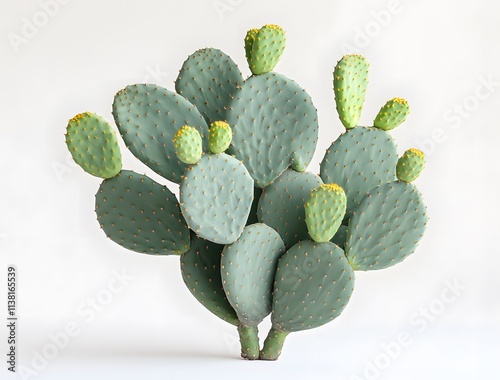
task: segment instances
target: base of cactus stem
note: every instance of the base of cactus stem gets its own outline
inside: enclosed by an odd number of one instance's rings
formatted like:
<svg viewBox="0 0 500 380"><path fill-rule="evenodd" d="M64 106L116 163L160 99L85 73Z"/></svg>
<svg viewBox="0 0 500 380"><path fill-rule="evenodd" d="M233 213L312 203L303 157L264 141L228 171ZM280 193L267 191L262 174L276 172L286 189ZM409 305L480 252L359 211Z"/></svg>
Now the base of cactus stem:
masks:
<svg viewBox="0 0 500 380"><path fill-rule="evenodd" d="M240 322L238 326L238 331L240 339L241 347L241 357L250 360L255 360L259 358L259 345L258 330L257 326L247 326Z"/></svg>
<svg viewBox="0 0 500 380"><path fill-rule="evenodd" d="M284 342L288 334L288 332L281 331L277 330L273 327L270 331L264 343L264 347L260 353L260 360L277 360L281 353Z"/></svg>

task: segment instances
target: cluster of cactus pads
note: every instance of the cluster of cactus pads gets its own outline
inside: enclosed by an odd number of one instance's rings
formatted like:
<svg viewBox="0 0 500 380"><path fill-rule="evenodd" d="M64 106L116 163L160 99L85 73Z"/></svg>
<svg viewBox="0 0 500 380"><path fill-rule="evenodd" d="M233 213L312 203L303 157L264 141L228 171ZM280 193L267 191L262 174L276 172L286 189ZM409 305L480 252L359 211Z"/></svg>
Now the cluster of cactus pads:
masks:
<svg viewBox="0 0 500 380"><path fill-rule="evenodd" d="M220 50L209 48L198 50L186 59L176 81L174 92L153 84L138 84L127 86L115 95L112 112L119 132L129 150L154 172L180 186L180 200L165 186L144 175L122 169L121 153L114 130L104 118L92 113L82 113L72 118L67 126L66 143L75 161L87 172L104 179L96 195L96 211L99 224L110 239L128 249L141 253L159 255L180 255L182 277L190 292L212 313L238 328L242 358L273 360L279 358L285 338L289 333L318 327L335 319L347 305L354 288L355 272L387 268L403 260L414 251L424 232L427 220L426 209L419 191L411 182L417 178L426 163L423 153L416 149L409 149L398 159L396 144L388 131L402 124L409 112L408 102L400 98L391 99L381 108L371 127L358 126L367 88L369 65L361 55L346 55L336 65L333 75L335 100L340 120L347 130L331 144L322 161L319 175L306 171L315 151L318 138L317 111L308 93L291 79L273 71L285 47L285 31L275 24L248 31L245 40L246 56L252 75L245 80L234 61ZM271 312L272 328L261 349L258 338L258 326Z"/></svg>

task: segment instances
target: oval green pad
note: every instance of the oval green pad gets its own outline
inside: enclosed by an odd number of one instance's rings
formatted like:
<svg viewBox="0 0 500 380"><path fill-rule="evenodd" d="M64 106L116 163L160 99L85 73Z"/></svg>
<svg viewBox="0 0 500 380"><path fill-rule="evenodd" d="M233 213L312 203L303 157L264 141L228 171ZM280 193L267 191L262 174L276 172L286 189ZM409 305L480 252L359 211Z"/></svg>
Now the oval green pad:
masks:
<svg viewBox="0 0 500 380"><path fill-rule="evenodd" d="M277 25L270 24L264 26L257 31L255 29L245 41L245 47L247 60L251 72L255 75L264 74L272 71L279 61L286 46L286 38L285 31Z"/></svg>
<svg viewBox="0 0 500 380"><path fill-rule="evenodd" d="M239 322L236 313L230 304L223 289L220 266L223 245L216 244L192 234L191 246L189 250L181 256L180 260L182 277L189 290L197 300L211 312L225 321L237 326Z"/></svg>
<svg viewBox="0 0 500 380"><path fill-rule="evenodd" d="M176 183L180 182L187 166L177 158L172 140L175 134L182 126L186 125L196 128L202 136L204 149L208 146L208 126L196 107L181 96L162 87L150 84L138 84L128 86L115 95L113 106L113 117L127 146L135 156L154 171L165 178Z"/></svg>
<svg viewBox="0 0 500 380"><path fill-rule="evenodd" d="M368 82L369 65L363 56L357 55L346 55L336 64L333 75L333 79L336 107L342 124L348 129L352 128L358 125L362 110Z"/></svg>
<svg viewBox="0 0 500 380"><path fill-rule="evenodd" d="M180 254L187 251L190 245L190 232L180 212L179 205L175 196L167 187L160 184L148 177L131 171L123 170L116 176L102 182L96 195L96 209L97 219L101 227L110 239L126 248L140 253L165 255L174 254Z"/></svg>
<svg viewBox="0 0 500 380"><path fill-rule="evenodd" d="M228 148L232 139L232 130L230 126L224 121L216 121L211 124L209 130L209 152L216 154L225 152Z"/></svg>
<svg viewBox="0 0 500 380"><path fill-rule="evenodd" d="M234 242L240 235L248 218L253 198L253 181L244 165L232 156L222 153L204 155L198 163L192 166L186 171L184 180L180 183L180 202L182 212L189 226L198 236L219 244L228 244Z"/></svg>
<svg viewBox="0 0 500 380"><path fill-rule="evenodd" d="M194 164L198 162L201 158L203 154L202 141L201 135L199 133L195 128L188 126L184 126L178 130L173 139L174 147L177 157L183 162L187 164Z"/></svg>
<svg viewBox="0 0 500 380"><path fill-rule="evenodd" d="M232 244L226 246L222 252L221 269L223 285L228 299L235 310L241 322L248 326L257 326L271 311L273 282L278 260L285 251L284 244L277 232L265 224L258 223L246 227L239 239Z"/></svg>
<svg viewBox="0 0 500 380"><path fill-rule="evenodd" d="M356 208L361 200L370 190L379 185L390 182L395 180L396 163L398 159L396 143L387 132L374 128L356 127L345 132L328 148L321 163L320 176L325 184L336 183L344 189L347 197L347 217Z"/></svg>
<svg viewBox="0 0 500 380"><path fill-rule="evenodd" d="M356 270L373 270L387 268L400 262L414 252L424 232L428 218L426 214L426 208L418 190L413 184L398 181L385 184L371 190L362 201L351 217L348 228L347 235L346 253L351 266Z"/></svg>
<svg viewBox="0 0 500 380"><path fill-rule="evenodd" d="M395 98L386 102L386 104L382 107L374 120L373 125L375 127L384 130L391 130L397 127L405 121L410 111L409 105L407 101L401 98Z"/></svg>
<svg viewBox="0 0 500 380"><path fill-rule="evenodd" d="M237 87L244 81L241 73L237 66L231 58L220 50L212 48L199 49L187 58L181 69L175 83L176 92L184 97L194 104L205 118L208 124L218 120L226 120L226 108Z"/></svg>
<svg viewBox="0 0 500 380"><path fill-rule="evenodd" d="M343 311L351 296L354 286L354 273L347 260L342 249L330 242L316 243L310 240L306 240L298 243L285 253L279 261L275 277L272 317L273 328L280 331L291 332L314 328L332 321Z"/></svg>
<svg viewBox="0 0 500 380"><path fill-rule="evenodd" d="M109 123L103 118L95 113L86 113L77 115L69 121L67 128L66 141L67 146L74 160L83 170L92 175L103 178L111 178L118 174L122 167L122 157L115 133Z"/></svg>
<svg viewBox="0 0 500 380"><path fill-rule="evenodd" d="M309 95L295 82L278 73L269 73L248 78L235 94L235 98L231 101L229 110L227 114L227 122L233 127L233 139L228 151L245 164L258 187L264 188L276 179L294 161L305 167L310 163L314 153L318 137L318 127L317 112Z"/></svg>
<svg viewBox="0 0 500 380"><path fill-rule="evenodd" d="M410 148L400 157L397 163L396 170L396 175L399 180L406 182L411 182L418 178L421 173L425 167L426 161L425 157L423 152L419 150L414 148Z"/></svg>
<svg viewBox="0 0 500 380"><path fill-rule="evenodd" d="M324 184L313 190L304 206L306 223L311 239L317 242L329 242L333 237L341 224L346 212L346 206L347 200L344 190L336 184Z"/></svg>
<svg viewBox="0 0 500 380"><path fill-rule="evenodd" d="M309 197L312 190L323 183L320 177L312 173L307 172L301 173L295 171L291 169L288 169L271 184L265 188L259 202L257 213L259 221L268 225L277 231L283 240L287 248L291 247L299 241L309 239L308 230L305 221L305 217L304 204Z"/></svg>

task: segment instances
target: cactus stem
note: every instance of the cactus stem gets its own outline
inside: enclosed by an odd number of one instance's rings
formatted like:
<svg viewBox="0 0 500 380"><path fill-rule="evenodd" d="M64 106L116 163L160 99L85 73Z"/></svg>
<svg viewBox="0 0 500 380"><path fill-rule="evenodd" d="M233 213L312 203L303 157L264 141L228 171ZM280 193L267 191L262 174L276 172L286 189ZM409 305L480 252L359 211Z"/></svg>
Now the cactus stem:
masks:
<svg viewBox="0 0 500 380"><path fill-rule="evenodd" d="M264 343L264 347L260 353L260 360L277 360L281 353L284 342L288 334L288 332L276 330L273 326L270 331Z"/></svg>
<svg viewBox="0 0 500 380"><path fill-rule="evenodd" d="M257 326L247 326L241 322L238 326L238 331L240 339L241 347L241 357L250 360L255 360L259 358L259 343L258 330Z"/></svg>

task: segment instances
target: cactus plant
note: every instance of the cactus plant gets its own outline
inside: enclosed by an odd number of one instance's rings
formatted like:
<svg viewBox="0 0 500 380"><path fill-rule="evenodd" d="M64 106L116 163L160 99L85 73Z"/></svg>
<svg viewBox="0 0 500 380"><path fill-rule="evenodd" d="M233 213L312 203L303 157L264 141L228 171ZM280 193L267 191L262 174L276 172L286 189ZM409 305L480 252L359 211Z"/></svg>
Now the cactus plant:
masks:
<svg viewBox="0 0 500 380"><path fill-rule="evenodd" d="M113 101L112 113L119 132L127 148L150 169L173 183L167 187L146 176L122 168L122 158L115 131L103 117L87 112L73 117L67 125L66 144L76 162L87 172L103 179L95 198L97 219L104 233L113 241L132 251L148 254L180 256L182 279L193 296L212 313L237 328L241 344L241 356L247 359L275 360L280 356L286 336L292 332L319 327L337 318L346 306L353 291L355 271L386 268L402 261L415 250L426 228L427 216L422 196L413 183L426 165L423 153L411 147L400 158L390 131L403 123L409 114L409 103L400 97L387 101L373 120L373 126L359 125L367 88L369 65L364 56L345 55L333 69L333 87L338 115L346 130L330 146L322 159L319 176L306 170L315 152L318 139L318 115L311 98L299 84L274 70L283 53L287 41L282 27L270 24L247 32L245 39L245 54L251 74L246 80L232 59L220 50L211 48L197 50L186 59L175 82L176 93L151 83L130 85L119 91ZM258 325L271 312L272 327L261 350L258 338ZM179 202L169 187L179 186Z"/></svg>

